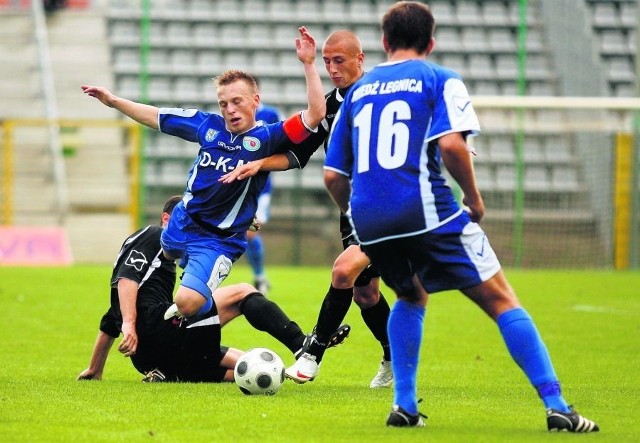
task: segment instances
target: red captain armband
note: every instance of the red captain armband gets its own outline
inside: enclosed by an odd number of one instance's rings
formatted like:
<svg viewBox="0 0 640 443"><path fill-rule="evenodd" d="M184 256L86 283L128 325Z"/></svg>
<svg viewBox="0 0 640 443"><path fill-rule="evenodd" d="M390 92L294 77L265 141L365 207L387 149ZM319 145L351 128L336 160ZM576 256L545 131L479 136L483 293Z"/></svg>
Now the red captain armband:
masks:
<svg viewBox="0 0 640 443"><path fill-rule="evenodd" d="M283 126L284 132L293 143L298 144L304 141L314 131L307 127L302 117L302 111L294 115L293 115L285 120Z"/></svg>

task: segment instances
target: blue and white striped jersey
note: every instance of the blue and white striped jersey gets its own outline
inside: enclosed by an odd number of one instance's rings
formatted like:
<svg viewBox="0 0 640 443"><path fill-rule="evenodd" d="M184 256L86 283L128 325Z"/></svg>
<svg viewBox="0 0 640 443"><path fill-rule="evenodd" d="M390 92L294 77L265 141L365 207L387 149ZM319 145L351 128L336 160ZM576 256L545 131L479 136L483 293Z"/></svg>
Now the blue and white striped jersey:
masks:
<svg viewBox="0 0 640 443"><path fill-rule="evenodd" d="M242 134L234 134L227 130L222 116L193 109L161 108L159 112L159 128L164 133L176 136L186 140L200 144L200 150L188 174L187 186L182 200L187 213L197 222L206 227L212 227L232 232L245 232L249 227L257 208L257 198L263 188L268 177L268 172L261 172L247 180L235 181L231 184L222 184L217 181L222 175L247 162L269 156L275 153L286 152L289 139L284 130L282 121L267 125L258 125Z"/></svg>
<svg viewBox="0 0 640 443"><path fill-rule="evenodd" d="M360 244L370 244L388 239L419 234L436 228L460 213L460 209L442 173L438 138L448 133L457 132L474 135L480 131L479 123L466 88L458 74L441 66L416 59L380 64L369 72L350 89L336 118L330 138L324 167L350 177L352 189L348 214Z"/></svg>

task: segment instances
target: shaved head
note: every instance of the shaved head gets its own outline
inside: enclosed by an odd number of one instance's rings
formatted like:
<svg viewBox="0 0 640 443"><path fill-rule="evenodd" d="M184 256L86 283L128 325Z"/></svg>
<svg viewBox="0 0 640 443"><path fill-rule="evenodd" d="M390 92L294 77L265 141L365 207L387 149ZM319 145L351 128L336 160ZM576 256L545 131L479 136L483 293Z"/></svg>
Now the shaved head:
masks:
<svg viewBox="0 0 640 443"><path fill-rule="evenodd" d="M363 74L364 53L362 51L362 46L360 40L353 32L346 30L339 30L330 34L324 42L322 50L322 54L326 69L334 86L341 88L345 88L350 86L358 80Z"/></svg>
<svg viewBox="0 0 640 443"><path fill-rule="evenodd" d="M359 39L353 32L346 30L338 30L329 35L324 42L323 49L328 46L333 46L340 45L351 54L356 55L362 52L362 47L361 43Z"/></svg>

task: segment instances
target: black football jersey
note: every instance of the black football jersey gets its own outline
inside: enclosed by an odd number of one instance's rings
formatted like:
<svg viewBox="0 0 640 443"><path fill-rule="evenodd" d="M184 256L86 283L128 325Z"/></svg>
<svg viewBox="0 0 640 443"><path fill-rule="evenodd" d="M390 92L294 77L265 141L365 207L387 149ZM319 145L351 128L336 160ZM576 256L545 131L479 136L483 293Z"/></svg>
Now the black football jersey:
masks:
<svg viewBox="0 0 640 443"><path fill-rule="evenodd" d="M149 307L164 303L173 303L173 291L176 279L176 266L174 261L166 259L162 253L160 242L162 227L158 226L148 226L131 235L125 240L115 261L110 283L111 287L111 306L101 322L101 330L110 335L115 337L119 335L122 323L117 287L118 279L126 278L138 283L137 309L139 313Z"/></svg>
<svg viewBox="0 0 640 443"><path fill-rule="evenodd" d="M299 163L304 167L313 153L322 145L326 151L328 136L331 130L336 114L341 106L345 96L350 87L341 89L336 88L325 95L326 109L326 115L318 127L317 132L311 135L304 141L300 144L292 146L290 150L298 159Z"/></svg>

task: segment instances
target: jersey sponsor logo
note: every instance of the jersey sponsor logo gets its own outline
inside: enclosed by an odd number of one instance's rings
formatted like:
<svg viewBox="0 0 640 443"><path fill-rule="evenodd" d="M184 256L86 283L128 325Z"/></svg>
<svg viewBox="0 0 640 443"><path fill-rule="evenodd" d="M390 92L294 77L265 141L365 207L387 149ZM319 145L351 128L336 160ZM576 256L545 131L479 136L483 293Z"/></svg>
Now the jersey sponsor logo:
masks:
<svg viewBox="0 0 640 443"><path fill-rule="evenodd" d="M259 139L258 139L254 137L246 136L248 137L244 137L242 144L245 149L252 152L257 150L260 149L261 144Z"/></svg>
<svg viewBox="0 0 640 443"><path fill-rule="evenodd" d="M212 128L208 129L205 135L205 139L207 142L211 142L216 138L219 133L219 131Z"/></svg>
<svg viewBox="0 0 640 443"><path fill-rule="evenodd" d="M134 267L137 271L141 271L148 262L144 254L136 250L131 250L128 257L125 261L124 265Z"/></svg>
<svg viewBox="0 0 640 443"><path fill-rule="evenodd" d="M216 159L208 152L203 152L200 157L200 161L198 163L199 166L204 167L213 167L217 170L221 170L225 173L231 171L244 164L244 160L239 159L235 165L231 163L234 159L232 158L221 156Z"/></svg>

